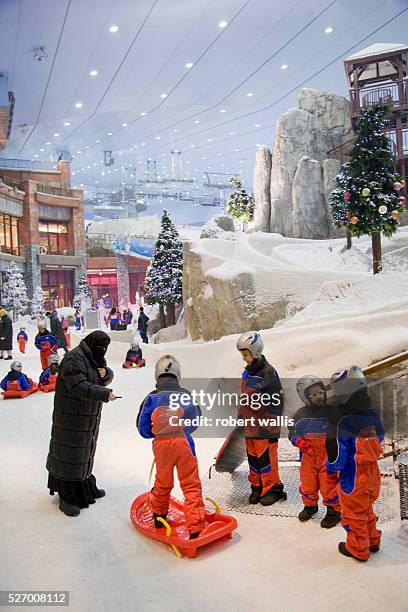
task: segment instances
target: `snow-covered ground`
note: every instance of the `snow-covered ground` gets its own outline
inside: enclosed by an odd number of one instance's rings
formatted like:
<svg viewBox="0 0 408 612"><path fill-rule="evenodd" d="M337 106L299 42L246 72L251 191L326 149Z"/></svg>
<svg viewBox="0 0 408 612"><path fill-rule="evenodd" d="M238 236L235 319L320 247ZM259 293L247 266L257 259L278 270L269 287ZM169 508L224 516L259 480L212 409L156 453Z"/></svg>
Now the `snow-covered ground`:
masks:
<svg viewBox="0 0 408 612"><path fill-rule="evenodd" d="M194 343L182 342L144 347L149 366L140 370L122 370L120 366L127 347L124 343L112 342L107 357L115 372L113 390L124 398L104 406L94 472L108 495L75 518L66 517L58 511L57 498L48 496L45 464L49 440L53 395L38 393L24 400L0 401L1 419L1 490L0 519L3 530L1 589L70 590L70 608L76 612L126 610L161 611L205 611L215 609L244 612L270 609L309 612L345 609L358 612L389 609L405 612L408 598L408 529L398 521L384 524L383 549L364 565L338 555L336 543L344 538L343 529L322 530L316 520L302 525L297 519L236 514L239 525L231 542L206 551L194 560L177 559L169 548L145 539L134 530L129 521L129 508L134 497L147 489L152 456L150 443L137 435L135 421L140 402L154 385L154 359L163 352L174 352L181 361L184 376L238 376L243 365L234 347L235 337L229 337L213 343ZM407 325L401 311L345 320L329 330L327 324L272 330L265 333L266 354L284 374L308 371L329 371L352 356L363 365L387 352L399 351L408 339ZM206 474L221 441L199 438L196 442L201 474ZM33 346L34 328L28 327L30 342L27 355L22 356L25 372L34 377L41 373L38 352ZM10 362L0 361L0 377L6 373ZM381 333L388 317L388 332Z"/></svg>

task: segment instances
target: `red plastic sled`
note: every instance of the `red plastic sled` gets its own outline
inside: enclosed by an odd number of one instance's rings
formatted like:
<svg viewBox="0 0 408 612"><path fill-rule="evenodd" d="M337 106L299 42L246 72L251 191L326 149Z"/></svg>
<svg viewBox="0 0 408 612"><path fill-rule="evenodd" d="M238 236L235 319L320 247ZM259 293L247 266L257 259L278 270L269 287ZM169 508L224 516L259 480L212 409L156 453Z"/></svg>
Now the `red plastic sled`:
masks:
<svg viewBox="0 0 408 612"><path fill-rule="evenodd" d="M145 536L159 541L171 546L176 555L180 558L184 555L190 558L196 557L198 548L216 541L232 539L232 531L236 529L238 525L236 519L228 515L221 514L219 506L209 498L205 498L215 505L215 513L205 512L206 526L197 539L190 540L184 513L184 504L172 497L170 499L170 506L166 521L162 521L165 528L155 528L152 513L148 505L148 493L146 492L135 499L132 504L130 512L130 518L135 528Z"/></svg>
<svg viewBox="0 0 408 612"><path fill-rule="evenodd" d="M244 436L244 427L237 426L228 436L224 442L215 459L214 467L217 472L223 472L232 473L247 459L245 439Z"/></svg>
<svg viewBox="0 0 408 612"><path fill-rule="evenodd" d="M54 392L56 387L56 383L55 382L47 385L40 385L38 386L38 390L45 393Z"/></svg>
<svg viewBox="0 0 408 612"><path fill-rule="evenodd" d="M23 398L36 392L37 392L38 388L37 384L35 383L34 383L32 388L28 389L29 390L24 391L13 389L8 390L3 392L2 393L4 399L10 399Z"/></svg>

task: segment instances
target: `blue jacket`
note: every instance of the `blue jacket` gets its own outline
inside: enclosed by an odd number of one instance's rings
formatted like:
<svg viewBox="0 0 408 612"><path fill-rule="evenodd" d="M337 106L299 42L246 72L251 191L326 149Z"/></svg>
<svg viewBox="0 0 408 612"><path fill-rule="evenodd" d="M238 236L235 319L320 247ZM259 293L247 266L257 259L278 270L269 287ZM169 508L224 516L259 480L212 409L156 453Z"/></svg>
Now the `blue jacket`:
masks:
<svg viewBox="0 0 408 612"><path fill-rule="evenodd" d="M157 382L156 389L149 393L141 405L137 420L137 425L140 435L146 439L156 437L154 421L160 409L160 414L163 418L168 420L172 416L177 416L179 421L183 422L184 419L194 419L202 415L198 406L194 404L189 392L185 389L181 388L176 378L171 375L161 375ZM189 444L193 454L195 457L195 448L191 433L197 429L197 425L189 425L181 428L173 427L171 433L167 430L164 437L179 437L181 434L185 436ZM175 396L180 395L188 395L190 401L176 402L180 408L172 408L170 404L175 402Z"/></svg>
<svg viewBox="0 0 408 612"><path fill-rule="evenodd" d="M351 493L354 489L358 465L365 463L376 463L381 455L381 445L384 439L384 430L381 420L372 408L370 398L365 391L354 393L338 419L335 429L335 438L327 441L326 445L328 456L326 464L327 472L331 473L340 471L340 486L347 493Z"/></svg>
<svg viewBox="0 0 408 612"><path fill-rule="evenodd" d="M17 335L17 342L20 338L24 338L24 339L27 343L28 339L28 335L24 331L20 331Z"/></svg>
<svg viewBox="0 0 408 612"><path fill-rule="evenodd" d="M304 405L293 415L294 425L289 428L289 438L292 444L295 446L299 438L304 438L307 436L315 438L325 437L328 429L328 412L330 409L325 406L323 407Z"/></svg>
<svg viewBox="0 0 408 612"><path fill-rule="evenodd" d="M11 371L5 376L0 384L0 387L5 391L7 391L7 386L8 382L18 382L21 390L24 391L30 389L32 385L28 380L27 376L24 373Z"/></svg>
<svg viewBox="0 0 408 612"><path fill-rule="evenodd" d="M45 350L47 347L44 346L45 343L49 343L49 347L51 350L53 346L55 346L59 349L59 341L54 335L47 331L47 332L43 333L39 332L36 336L35 341L35 346L40 350Z"/></svg>

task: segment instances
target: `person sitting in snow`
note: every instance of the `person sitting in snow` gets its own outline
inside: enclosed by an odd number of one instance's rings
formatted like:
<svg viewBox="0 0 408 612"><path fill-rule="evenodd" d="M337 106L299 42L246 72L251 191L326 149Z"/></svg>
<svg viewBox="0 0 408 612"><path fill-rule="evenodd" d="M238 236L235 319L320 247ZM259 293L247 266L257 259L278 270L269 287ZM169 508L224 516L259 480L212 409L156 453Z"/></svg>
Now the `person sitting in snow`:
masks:
<svg viewBox="0 0 408 612"><path fill-rule="evenodd" d="M41 374L39 380L39 386L47 386L51 385L55 386L58 374L59 358L57 354L52 354L49 359L49 365Z"/></svg>
<svg viewBox="0 0 408 612"><path fill-rule="evenodd" d="M21 329L17 335L17 340L19 347L19 349L21 353L25 353L25 348L28 340L28 336L26 332L26 328L23 326L19 328Z"/></svg>
<svg viewBox="0 0 408 612"><path fill-rule="evenodd" d="M339 497L341 508L341 522L347 534L346 542L338 543L338 551L345 556L362 561L367 561L371 554L379 551L382 532L377 528L377 518L372 506L380 495L381 477L378 462L381 454L384 437L384 428L380 418L374 411L367 390L367 383L363 372L359 366L353 366L348 369L335 372L331 379L331 385L339 407L336 413L335 422L330 422L330 429L326 440L327 458L326 466L328 474L335 478L339 471Z"/></svg>
<svg viewBox="0 0 408 612"><path fill-rule="evenodd" d="M300 491L305 508L299 513L298 517L301 522L308 521L318 510L319 490L323 498L323 503L327 508L327 512L320 524L322 528L332 528L340 522L340 507L338 495L338 483L334 477L327 475L326 466L327 457L325 443L328 421L327 395L323 381L317 377L310 374L299 379L296 385L296 389L303 405L293 416L294 424L289 430L289 440L301 451L300 484Z"/></svg>
<svg viewBox="0 0 408 612"><path fill-rule="evenodd" d="M5 376L0 384L0 387L5 391L15 390L20 391L27 391L33 387L33 381L25 375L22 371L22 363L19 361L13 361L10 365L10 370L6 376Z"/></svg>
<svg viewBox="0 0 408 612"><path fill-rule="evenodd" d="M247 454L249 466L249 481L251 485L252 492L249 497L249 503L254 504L260 503L265 506L272 505L280 499L286 500L286 494L279 476L278 465L278 441L280 434L280 425L276 424L283 413L283 389L277 372L268 362L262 353L264 345L259 332L247 332L238 339L236 346L246 364L242 376L240 406L238 416L245 420L245 434ZM265 426L265 420L270 422Z"/></svg>
<svg viewBox="0 0 408 612"><path fill-rule="evenodd" d="M184 509L187 526L191 539L197 538L205 525L205 511L194 443L191 434L198 426L184 425L184 419L191 419L190 423L201 415L200 409L194 404L189 392L180 387L180 365L176 358L171 355L165 355L157 361L155 369L156 387L142 402L137 419L138 432L145 438L154 438L153 449L156 466L156 476L154 486L149 495L148 502L153 514L154 523L156 528L164 527L159 518L166 519L169 508L171 491L174 485L173 468L177 468L178 478L185 498Z"/></svg>
<svg viewBox="0 0 408 612"><path fill-rule="evenodd" d="M39 330L35 338L35 345L40 351L40 355L41 365L43 370L47 369L50 357L53 353L57 353L59 345L58 339L50 332L47 330L45 320L40 320L37 325Z"/></svg>
<svg viewBox="0 0 408 612"><path fill-rule="evenodd" d="M142 355L142 351L137 340L138 339L132 339L129 350L128 350L122 367L126 369L134 367L145 367L145 360Z"/></svg>

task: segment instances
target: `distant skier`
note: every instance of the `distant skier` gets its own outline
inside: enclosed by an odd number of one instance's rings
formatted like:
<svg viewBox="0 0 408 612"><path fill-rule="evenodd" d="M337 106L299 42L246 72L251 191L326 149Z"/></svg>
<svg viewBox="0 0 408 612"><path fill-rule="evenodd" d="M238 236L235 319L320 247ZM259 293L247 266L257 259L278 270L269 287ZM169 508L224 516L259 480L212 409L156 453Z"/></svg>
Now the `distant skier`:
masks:
<svg viewBox="0 0 408 612"><path fill-rule="evenodd" d="M339 552L348 557L352 557L360 561L366 561L371 554L380 550L381 531L377 529L377 517L372 508L380 493L381 477L378 462L384 437L384 430L381 420L373 410L367 390L367 383L361 368L353 366L348 369L338 371L331 377L331 385L337 400L341 408L336 417L336 422L331 424L331 430L326 443L328 457L327 462L327 472L335 479L336 472L340 472L339 495L341 510L341 522L347 534L346 542L339 542L338 547Z"/></svg>
<svg viewBox="0 0 408 612"><path fill-rule="evenodd" d="M250 471L249 476L252 492L249 498L249 503L254 504L260 503L265 506L272 505L280 499L287 499L279 476L278 465L278 441L280 434L280 426L271 424L265 427L261 422L267 420L276 420L283 415L283 389L277 372L268 362L262 353L264 346L260 334L256 332L247 332L239 338L236 345L247 365L242 375L241 394L240 406L238 415L246 420L245 435L248 461ZM260 396L265 399L262 405L258 404Z"/></svg>
<svg viewBox="0 0 408 612"><path fill-rule="evenodd" d="M17 342L19 346L19 349L21 353L25 353L25 348L28 341L28 336L26 332L26 328L24 326L20 327L20 330L17 335Z"/></svg>
<svg viewBox="0 0 408 612"><path fill-rule="evenodd" d="M300 449L301 455L300 480L300 491L304 504L304 508L297 517L302 522L308 521L318 510L319 490L323 498L323 502L327 509L326 515L320 523L322 528L332 528L340 522L340 507L338 495L338 482L335 477L326 473L326 461L327 457L325 443L328 421L327 395L323 381L316 376L308 375L299 379L296 385L297 392L304 405L294 415L294 426L289 429L289 437L293 445Z"/></svg>
<svg viewBox="0 0 408 612"><path fill-rule="evenodd" d="M141 336L144 343L148 343L147 330L147 324L149 320L149 318L144 312L143 306L142 308L141 306L139 310L138 325L138 330Z"/></svg>
<svg viewBox="0 0 408 612"><path fill-rule="evenodd" d="M178 479L185 498L184 511L191 540L197 537L205 526L205 511L194 443L191 433L198 427L183 425L184 419L194 419L200 415L200 410L194 403L188 391L180 387L180 365L176 358L171 355L165 355L157 361L155 369L156 387L142 402L137 419L138 432L145 438L154 438L153 449L156 465L156 476L154 486L149 496L149 505L152 510L155 526L159 528L164 526L158 519L167 517L170 501L170 495L174 485L174 468L177 468ZM179 394L183 396L183 401L176 401Z"/></svg>

